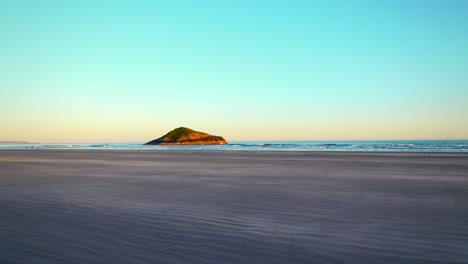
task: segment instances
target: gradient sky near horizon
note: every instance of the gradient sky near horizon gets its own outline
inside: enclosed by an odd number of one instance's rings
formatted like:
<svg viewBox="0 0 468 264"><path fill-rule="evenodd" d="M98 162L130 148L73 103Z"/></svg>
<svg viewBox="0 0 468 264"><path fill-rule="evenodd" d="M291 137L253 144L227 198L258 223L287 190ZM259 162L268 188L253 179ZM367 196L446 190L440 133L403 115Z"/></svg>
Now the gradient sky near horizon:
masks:
<svg viewBox="0 0 468 264"><path fill-rule="evenodd" d="M0 140L25 140L39 142L144 142L158 137L175 127L184 126L222 136L229 140L338 140L361 139L468 139L468 1L459 0L299 1L256 0L216 1L90 1L8 1L0 0Z"/></svg>

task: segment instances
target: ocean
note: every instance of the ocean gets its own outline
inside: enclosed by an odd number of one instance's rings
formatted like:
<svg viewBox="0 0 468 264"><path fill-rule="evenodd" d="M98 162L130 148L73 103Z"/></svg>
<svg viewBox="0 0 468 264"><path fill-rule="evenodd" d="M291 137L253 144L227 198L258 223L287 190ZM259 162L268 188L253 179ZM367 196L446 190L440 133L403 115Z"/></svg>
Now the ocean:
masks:
<svg viewBox="0 0 468 264"><path fill-rule="evenodd" d="M368 152L383 151L387 152L391 151L404 152L468 152L468 140L401 140L399 141L390 140L386 141L233 141L225 145L180 145L164 146L156 145L146 146L143 142L121 143L45 143L23 144L0 144L0 149L113 149L136 150L159 150L176 149L199 150L245 150L268 151L361 151Z"/></svg>

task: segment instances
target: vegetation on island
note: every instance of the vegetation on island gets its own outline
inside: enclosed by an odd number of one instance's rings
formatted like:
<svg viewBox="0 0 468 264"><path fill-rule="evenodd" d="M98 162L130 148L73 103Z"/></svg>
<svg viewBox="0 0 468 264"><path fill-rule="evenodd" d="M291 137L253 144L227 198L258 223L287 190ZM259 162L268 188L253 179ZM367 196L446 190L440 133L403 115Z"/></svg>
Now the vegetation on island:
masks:
<svg viewBox="0 0 468 264"><path fill-rule="evenodd" d="M169 132L163 136L147 143L144 145L190 145L213 144L228 144L224 138L218 136L214 136L204 132L196 131L186 127L179 127Z"/></svg>

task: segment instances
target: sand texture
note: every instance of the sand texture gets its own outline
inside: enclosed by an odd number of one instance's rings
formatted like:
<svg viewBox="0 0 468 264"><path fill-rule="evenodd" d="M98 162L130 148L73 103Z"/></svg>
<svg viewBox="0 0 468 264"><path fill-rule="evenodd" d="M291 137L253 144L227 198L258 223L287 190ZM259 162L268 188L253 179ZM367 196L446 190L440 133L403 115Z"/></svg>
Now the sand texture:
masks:
<svg viewBox="0 0 468 264"><path fill-rule="evenodd" d="M214 263L360 263L396 263L401 264L468 263L468 154L410 153L280 152L168 150L153 151L85 150L1 150L0 155L0 263Z"/></svg>

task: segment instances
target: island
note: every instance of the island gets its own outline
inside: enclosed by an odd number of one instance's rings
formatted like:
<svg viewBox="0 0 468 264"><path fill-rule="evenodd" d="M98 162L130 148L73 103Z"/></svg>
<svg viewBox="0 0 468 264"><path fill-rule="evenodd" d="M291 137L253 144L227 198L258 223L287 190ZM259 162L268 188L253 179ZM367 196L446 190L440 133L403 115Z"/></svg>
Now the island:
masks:
<svg viewBox="0 0 468 264"><path fill-rule="evenodd" d="M179 127L169 132L161 137L146 143L143 145L204 145L225 144L229 144L223 137L211 135L207 133L196 131L186 127Z"/></svg>

